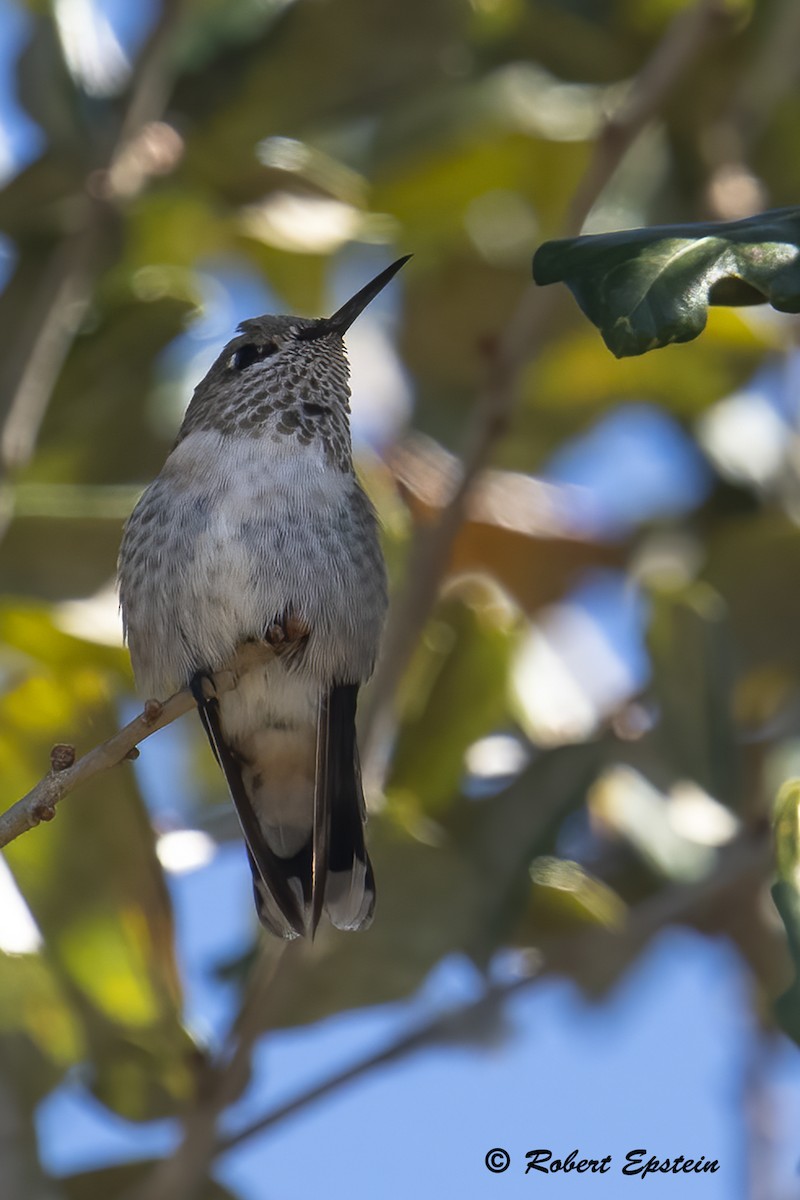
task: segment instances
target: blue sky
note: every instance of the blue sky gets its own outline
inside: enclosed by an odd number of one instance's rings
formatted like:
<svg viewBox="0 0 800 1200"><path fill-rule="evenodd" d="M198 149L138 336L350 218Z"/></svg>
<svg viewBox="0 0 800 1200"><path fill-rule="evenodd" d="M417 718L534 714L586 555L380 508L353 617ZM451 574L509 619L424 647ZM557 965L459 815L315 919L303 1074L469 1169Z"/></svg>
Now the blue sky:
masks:
<svg viewBox="0 0 800 1200"><path fill-rule="evenodd" d="M337 1196L432 1197L446 1192L469 1197L529 1197L532 1188L555 1197L619 1197L619 1167L627 1151L642 1146L658 1156L705 1156L722 1164L716 1175L650 1177L646 1196L702 1195L705 1200L736 1200L750 1196L751 1130L744 1118L748 1089L757 1081L773 1111L764 1197L781 1200L797 1194L800 1153L800 1056L784 1039L768 1040L753 1023L747 980L735 952L722 942L671 929L663 934L619 986L600 1003L589 1003L566 981L547 980L509 1003L507 1036L491 1047L450 1046L427 1051L381 1070L254 1140L220 1163L218 1175L246 1200L263 1200L266 1178L270 1196L299 1200L311 1194ZM584 439L565 449L550 465L550 478L582 483L593 490L595 517L606 532L621 532L637 517L666 513L676 491L695 505L708 487L707 468L679 427L645 405L612 415ZM243 1123L286 1096L374 1049L425 1015L475 993L475 973L469 964L457 958L442 964L416 998L378 1009L345 1014L314 1027L270 1035L257 1050L254 1083L234 1115ZM213 968L246 948L252 931L249 875L239 846L224 846L209 865L171 879L190 1024L202 1035L216 1041L231 1018L232 992L213 978ZM175 1133L168 1125L135 1127L104 1112L73 1077L42 1105L37 1122L44 1163L57 1174L169 1150ZM0 0L0 139L18 168L40 151L42 138L14 101L13 65L25 37L25 18L9 0ZM524 1176L524 1152L540 1146L561 1157L576 1147L586 1157L614 1157L608 1175ZM157 807L157 777L180 778L180 732L148 748L145 787ZM125 44L141 37L154 4L111 0L103 5ZM612 628L615 641L642 672L640 613L631 605L629 622ZM584 588L580 601L602 615L608 629L621 620L619 605L607 603L613 580ZM487 1150L505 1146L513 1161L507 1173L491 1176L482 1163ZM244 314L254 296L232 284Z"/></svg>

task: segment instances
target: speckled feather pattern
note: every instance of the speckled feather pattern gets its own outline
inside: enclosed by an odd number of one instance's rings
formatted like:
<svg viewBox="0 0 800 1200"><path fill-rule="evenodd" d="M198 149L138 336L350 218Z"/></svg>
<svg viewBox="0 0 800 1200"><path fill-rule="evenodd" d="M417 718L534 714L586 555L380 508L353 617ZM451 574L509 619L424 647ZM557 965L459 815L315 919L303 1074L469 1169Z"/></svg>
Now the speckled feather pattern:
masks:
<svg viewBox="0 0 800 1200"><path fill-rule="evenodd" d="M127 526L120 561L120 588L123 612L137 683L144 693L162 698L186 684L198 669L215 670L229 661L240 642L263 637L268 627L290 611L311 629L301 669L323 683L358 682L369 677L376 657L385 607L385 586L374 512L353 474L328 468L318 441L301 448L291 445L293 435L246 439L212 430L195 430L179 442L157 480L144 493Z"/></svg>
<svg viewBox="0 0 800 1200"><path fill-rule="evenodd" d="M267 436L277 445L283 437L292 437L297 448L318 442L329 465L344 471L352 471L349 419L349 374L342 339L334 335L316 340L295 341L285 335L290 330L314 323L279 317L265 317L242 322L243 335L229 344L193 396L180 431L178 442L196 430L213 429L230 434L260 438ZM232 391L230 361L238 348L252 337L276 341L283 338L279 355L265 360L258 368L243 373Z"/></svg>
<svg viewBox="0 0 800 1200"><path fill-rule="evenodd" d="M289 611L306 623L311 631L301 670L323 684L364 681L370 675L377 653L386 605L385 576L374 512L351 468L347 368L341 337L296 343L237 377L227 365L247 333L229 344L195 392L174 448L158 478L145 490L125 529L119 565L121 607L138 686L147 695L162 698L186 684L196 670L220 668L243 640L263 637L266 627ZM262 318L262 332L267 335L288 318Z"/></svg>

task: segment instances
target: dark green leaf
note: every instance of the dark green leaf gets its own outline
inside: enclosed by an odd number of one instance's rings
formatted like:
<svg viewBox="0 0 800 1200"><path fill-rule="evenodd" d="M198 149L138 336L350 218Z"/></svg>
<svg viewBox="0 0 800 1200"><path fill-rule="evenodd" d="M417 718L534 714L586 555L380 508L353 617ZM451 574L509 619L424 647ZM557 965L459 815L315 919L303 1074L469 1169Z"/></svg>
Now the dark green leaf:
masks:
<svg viewBox="0 0 800 1200"><path fill-rule="evenodd" d="M795 886L785 881L779 881L774 884L771 890L772 897L785 928L790 949L797 971L795 979L789 988L776 999L774 1006L775 1014L782 1029L800 1046L800 896Z"/></svg>
<svg viewBox="0 0 800 1200"><path fill-rule="evenodd" d="M771 890L772 897L785 928L788 946L795 966L795 978L792 984L775 1002L775 1014L785 1032L800 1046L800 892L797 885L797 876L800 853L798 818L800 814L800 782L795 779L786 782L780 790L776 802L774 815L777 879Z"/></svg>
<svg viewBox="0 0 800 1200"><path fill-rule="evenodd" d="M750 669L773 665L800 675L800 643L797 637L797 596L800 585L800 534L795 521L776 512L768 510L753 516L746 514L718 523L707 543L707 560L703 577L720 593L728 607L740 666Z"/></svg>
<svg viewBox="0 0 800 1200"><path fill-rule="evenodd" d="M653 688L659 709L658 739L670 771L677 776L692 779L721 802L738 809L742 776L737 732L733 717L731 700L734 675L734 651L726 604L720 595L706 583L694 583L685 588L652 591L649 644L653 667Z"/></svg>
<svg viewBox="0 0 800 1200"><path fill-rule="evenodd" d="M800 208L778 209L739 221L664 226L552 241L541 246L534 258L534 278L539 285L565 281L582 309L599 330L616 357L639 354L670 343L690 341L704 330L709 304L744 305L768 302L781 312L800 312Z"/></svg>

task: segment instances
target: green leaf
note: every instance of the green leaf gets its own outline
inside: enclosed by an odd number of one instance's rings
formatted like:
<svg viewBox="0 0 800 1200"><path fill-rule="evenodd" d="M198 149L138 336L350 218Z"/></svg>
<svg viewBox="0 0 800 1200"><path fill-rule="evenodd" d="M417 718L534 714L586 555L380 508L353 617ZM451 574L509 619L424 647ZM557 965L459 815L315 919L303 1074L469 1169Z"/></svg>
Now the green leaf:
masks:
<svg viewBox="0 0 800 1200"><path fill-rule="evenodd" d="M116 509L110 513L87 516L71 516L66 513L50 516L18 516L11 524L7 535L0 546L0 568L5 586L10 594L31 595L52 600L64 600L92 594L107 586L112 575L118 552L124 518Z"/></svg>
<svg viewBox="0 0 800 1200"><path fill-rule="evenodd" d="M374 209L388 212L401 222L409 242L428 263L446 265L443 252L448 244L464 245L468 229L486 257L493 258L492 245L502 242L497 224L505 223L505 237L514 245L515 216L528 211L537 224L554 229L586 161L587 148L583 142L555 142L522 133L499 123L476 134L474 127L456 139L445 137L425 154L415 144L413 156L398 154L381 166L370 200ZM508 251L498 257L513 268L524 259ZM471 321L487 320L484 306L471 309ZM454 291L450 297L451 304L463 309L463 301ZM504 211L500 204L510 196L515 206Z"/></svg>
<svg viewBox="0 0 800 1200"><path fill-rule="evenodd" d="M531 889L528 919L530 933L537 938L544 934L571 933L591 925L618 930L624 923L627 907L614 890L579 863L546 855L536 859L530 867Z"/></svg>
<svg viewBox="0 0 800 1200"><path fill-rule="evenodd" d="M686 342L698 336L705 327L709 304L744 305L768 302L779 311L794 313L800 311L800 209L793 207L770 211L739 221L655 227L545 242L534 256L534 278L539 285L565 281L585 314L599 328L606 343L617 357L639 354L675 342Z"/></svg>
<svg viewBox="0 0 800 1200"><path fill-rule="evenodd" d="M746 669L772 667L800 676L800 641L797 636L797 596L800 585L800 533L796 523L772 507L751 515L746 513L717 522L706 541L707 555L704 577L720 594L728 607L739 667Z"/></svg>
<svg viewBox="0 0 800 1200"><path fill-rule="evenodd" d="M739 808L742 774L737 731L733 716L731 699L734 679L734 646L725 601L708 583L693 583L687 587L654 589L651 593L651 617L648 639L653 668L653 688L660 712L657 738L670 769L676 776L694 780L712 796L734 809Z"/></svg>
<svg viewBox="0 0 800 1200"><path fill-rule="evenodd" d="M775 1015L782 1028L800 1046L800 891L798 887L798 869L800 865L800 780L788 780L781 788L775 803L774 818L777 880L771 890L772 898L785 928L787 943L795 968L795 979L787 990L777 998L774 1005Z"/></svg>
<svg viewBox="0 0 800 1200"><path fill-rule="evenodd" d="M45 1015L54 989L66 998L70 1010L37 1041L55 1062L71 1060L77 1040L89 1061L92 1085L100 1100L132 1120L172 1114L192 1094L196 1048L181 1024L181 1003L170 902L154 846L154 836L130 766L125 764L90 781L60 807L55 820L18 838L5 851L8 864L43 936L44 958L53 977L45 982L33 975L27 982L25 1003L33 1020L36 1010ZM44 607L4 605L0 610L0 636L5 689L0 695L0 771L6 804L25 792L46 769L50 747L57 742L77 742L78 752L109 737L118 728L117 701L124 675L122 651L80 641L57 630Z"/></svg>
<svg viewBox="0 0 800 1200"><path fill-rule="evenodd" d="M8 954L0 953L0 1036L5 1042L7 1056L11 1045L15 1046L15 1057L24 1061L25 1069L19 1076L20 1084L24 1085L31 1104L38 1102L59 1080L64 1071L79 1060L84 1050L82 1031L63 988L58 983L56 974L40 953Z"/></svg>
<svg viewBox="0 0 800 1200"><path fill-rule="evenodd" d="M779 792L775 803L774 820L776 851L776 869L778 877L782 882L796 884L800 867L800 780L792 779L784 783ZM800 941L795 948L800 961Z"/></svg>
<svg viewBox="0 0 800 1200"><path fill-rule="evenodd" d="M160 267L128 272L122 270L95 294L95 302L86 327L76 339L61 372L41 431L38 455L26 472L25 479L51 482L116 483L122 480L146 480L160 469L179 418L175 412L174 425L164 437L155 430L153 416L148 410L148 391L152 386L158 357L171 340L181 332L192 309L192 275ZM111 575L116 555L104 567Z"/></svg>
<svg viewBox="0 0 800 1200"><path fill-rule="evenodd" d="M417 654L403 695L403 713L387 789L390 801L411 816L438 813L456 799L464 772L464 755L472 741L493 731L507 718L507 676L520 629L512 607L495 586L476 576L453 587L432 618Z"/></svg>
<svg viewBox="0 0 800 1200"><path fill-rule="evenodd" d="M795 979L788 989L774 1002L775 1015L785 1032L800 1046L800 889L798 885L798 869L800 865L800 781L794 779L784 782L777 796L773 815L776 849L776 869L778 877L771 890L772 897L785 928L788 946L795 968Z"/></svg>
<svg viewBox="0 0 800 1200"><path fill-rule="evenodd" d="M361 169L359 160L375 140L354 133L353 124L366 116L382 132L385 119L414 103L422 106L441 90L441 56L461 34L468 19L468 8L424 0L410 0L400 8L388 5L377 7L366 0L339 0L334 10L313 5L259 5L266 20L243 44L218 37L201 67L185 70L173 97L174 110L192 115L192 129L181 174L195 186L199 182L219 195L241 202L258 199L265 191L266 170L255 161L254 148L266 135L278 131L285 137L303 137L310 132L319 148L332 153L321 134L330 129L331 140L344 142L342 160ZM219 0L205 0L204 9L233 7Z"/></svg>

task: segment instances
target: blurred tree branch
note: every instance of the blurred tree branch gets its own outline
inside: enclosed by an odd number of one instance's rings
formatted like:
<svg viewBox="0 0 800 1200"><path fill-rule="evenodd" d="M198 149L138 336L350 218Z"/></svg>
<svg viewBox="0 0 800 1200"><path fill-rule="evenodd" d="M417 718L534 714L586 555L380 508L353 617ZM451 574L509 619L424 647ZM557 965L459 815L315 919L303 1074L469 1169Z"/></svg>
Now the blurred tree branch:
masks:
<svg viewBox="0 0 800 1200"><path fill-rule="evenodd" d="M239 1011L226 1043L218 1057L205 1065L198 1080L196 1100L182 1119L183 1137L175 1153L157 1164L147 1178L125 1195L121 1200L188 1200L197 1195L208 1174L211 1163L217 1152L216 1128L219 1115L243 1093L250 1079L252 1051L259 1037L265 1030L269 1016L269 996L272 985L289 949L289 943L271 941L268 945L262 940Z"/></svg>
<svg viewBox="0 0 800 1200"><path fill-rule="evenodd" d="M47 1177L38 1160L35 1133L28 1113L21 1111L20 1098L14 1091L4 1071L0 1071L0 1156L3 1166L3 1184L4 1194L9 1196L24 1197L28 1200L59 1200L60 1190L57 1183ZM3 1068L9 1066L3 1057Z"/></svg>
<svg viewBox="0 0 800 1200"><path fill-rule="evenodd" d="M162 111L170 91L168 49L184 0L162 0L159 17L135 64L128 89L128 98L112 148L104 156L99 146L86 156L89 161L106 161L106 168L93 169L84 182L80 221L63 232L41 268L39 284L34 289L35 301L26 313L21 332L7 357L0 381L0 470L14 470L29 462L58 376L92 299L95 282L106 263L108 247L114 243L117 224L116 206L129 190L120 184L121 173L115 170L147 125L155 120ZM135 187L141 186L143 175L137 176Z"/></svg>
<svg viewBox="0 0 800 1200"><path fill-rule="evenodd" d="M161 0L159 16L137 58L128 89L128 100L113 154L112 161L118 157L146 124L157 119L163 111L167 103L173 82L170 61L171 44L184 7L184 0Z"/></svg>
<svg viewBox="0 0 800 1200"><path fill-rule="evenodd" d="M443 1042L468 1040L489 1025L498 1015L507 1000L532 984L541 976L535 967L530 974L524 974L506 983L490 985L477 1000L440 1015L402 1035L378 1052L355 1063L256 1119L240 1130L218 1141L214 1151L215 1157L228 1153L252 1137L256 1136L321 1099L378 1068L414 1052Z"/></svg>
<svg viewBox="0 0 800 1200"><path fill-rule="evenodd" d="M405 586L392 606L381 658L372 687L363 725L365 775L374 785L381 777L380 752L392 723L391 705L421 630L434 604L474 485L508 426L517 399L520 373L537 355L546 339L553 304L540 288L528 286L489 359L486 384L475 405L462 456L461 474L450 499L433 525L418 525L408 557ZM598 135L590 161L576 191L559 237L579 234L581 227L629 149L662 107L689 67L711 41L733 27L734 14L726 0L702 0L678 14L634 80L626 97Z"/></svg>
<svg viewBox="0 0 800 1200"><path fill-rule="evenodd" d="M737 15L729 0L700 0L697 4L680 10L650 57L634 79L619 107L607 120L595 142L592 155L586 171L575 192L562 232L557 235L567 237L579 234L584 222L625 155L643 130L658 115L686 72L712 41L735 28Z"/></svg>
<svg viewBox="0 0 800 1200"><path fill-rule="evenodd" d="M795 89L800 70L800 9L793 0L777 0L765 10L765 19L750 62L732 90L726 108L713 124L713 136L704 137L697 148L708 173L706 200L712 214L724 220L742 219L770 206L769 194L750 161L754 147L763 136L779 104Z"/></svg>
<svg viewBox="0 0 800 1200"><path fill-rule="evenodd" d="M73 746L57 745L51 753L51 770L22 798L0 815L0 849L42 821L52 819L57 805L65 796L93 777L124 762L142 741L195 707L195 701L188 687L162 702L149 700L141 713L114 735L75 761ZM241 648L233 664L214 675L215 688L221 695L235 688L244 674L272 657L275 651L267 643L249 643Z"/></svg>

